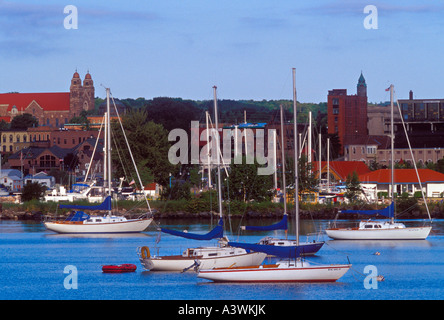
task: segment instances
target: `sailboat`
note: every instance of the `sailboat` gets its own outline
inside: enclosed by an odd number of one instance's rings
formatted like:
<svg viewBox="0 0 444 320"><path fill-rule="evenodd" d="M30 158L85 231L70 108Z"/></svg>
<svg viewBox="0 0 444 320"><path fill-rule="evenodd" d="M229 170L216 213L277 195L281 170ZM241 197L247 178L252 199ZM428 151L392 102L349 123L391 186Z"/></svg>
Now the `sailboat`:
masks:
<svg viewBox="0 0 444 320"><path fill-rule="evenodd" d="M259 241L257 245L264 246L268 246L268 249L265 249L269 255L273 255L276 250L290 253L294 258L296 253L301 256L314 255L321 249L324 243L323 241L303 242L287 239L279 239L271 237L265 237ZM242 226L242 230L264 231L279 230L285 230L285 234L287 234L288 226L287 201L285 169L284 140L284 135L281 133L281 152L283 161L282 162L282 174L284 206L284 215L282 220L272 225L264 226ZM281 126L281 132L284 133L283 122L283 108L281 104L280 108ZM241 243L231 243L231 245L240 247L245 246ZM297 126L295 123L294 127L295 137L297 137ZM298 190L295 190L295 198L297 195ZM247 248L251 248L248 244ZM297 166L295 168L296 171ZM295 144L296 146L296 139ZM286 248L279 248L284 247Z"/></svg>
<svg viewBox="0 0 444 320"><path fill-rule="evenodd" d="M402 223L395 221L394 182L394 134L393 115L394 111L393 98L393 92L394 86L390 84L391 114L391 198L391 204L384 209L376 210L342 210L341 213L357 213L367 215L372 215L379 214L391 219L387 221L375 221L369 220L360 222L358 226L353 228L337 228L335 223L329 228L325 230L328 236L333 239L342 240L423 240L427 238L432 228L431 226L407 227ZM431 222L430 213L429 216ZM419 182L419 174L418 179Z"/></svg>
<svg viewBox="0 0 444 320"><path fill-rule="evenodd" d="M110 89L106 87L107 102L106 125L105 130L107 174L107 189L108 195L101 204L89 206L73 205L59 205L60 208L79 210L71 213L65 220L48 221L44 221L44 225L48 230L60 233L71 233L75 234L82 233L127 233L142 232L149 226L153 219L150 206L145 196L145 198L149 211L138 218L134 219L127 219L126 217L112 214L111 200L112 192L111 183L112 179L111 156L111 138L110 115ZM106 211L106 214L91 216L80 210ZM139 181L140 185L143 185L132 155L131 156Z"/></svg>
<svg viewBox="0 0 444 320"><path fill-rule="evenodd" d="M299 211L299 200L296 195L295 198L296 246L274 246L254 244L250 244L250 249L268 253L272 250L272 254L282 259L274 264L255 266L219 268L208 269L200 268L197 277L219 282L252 282L256 283L269 282L333 282L337 280L347 272L351 266L350 264L313 265L301 259L301 248L299 245ZM294 173L295 185L295 196L298 192L298 161L297 144L295 144L295 169ZM295 70L293 67L293 94L294 106L296 106ZM294 124L296 127L296 107L294 107ZM229 242L229 245L245 245L245 244ZM296 129L293 133L296 134Z"/></svg>
<svg viewBox="0 0 444 320"><path fill-rule="evenodd" d="M145 269L153 271L187 271L193 267L208 268L238 266L260 265L266 257L266 254L262 252L254 252L228 245L228 240L223 234L223 216L221 186L220 157L219 151L220 145L219 141L218 126L218 120L216 88L214 85L214 105L216 132L212 139L216 139L217 151L217 171L218 177L217 181L218 193L219 220L218 225L209 232L203 235L162 228L159 231L193 240L207 240L218 239L218 246L214 246L191 248L186 249L181 255L157 256L151 256L149 248L145 246L138 249L139 260Z"/></svg>

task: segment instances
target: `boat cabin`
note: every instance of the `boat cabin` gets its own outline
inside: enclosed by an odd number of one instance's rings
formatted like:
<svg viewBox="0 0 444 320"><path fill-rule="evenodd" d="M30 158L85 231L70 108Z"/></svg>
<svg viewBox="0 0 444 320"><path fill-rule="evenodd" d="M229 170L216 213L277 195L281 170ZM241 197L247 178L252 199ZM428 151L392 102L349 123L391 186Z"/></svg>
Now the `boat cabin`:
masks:
<svg viewBox="0 0 444 320"><path fill-rule="evenodd" d="M227 256L231 256L235 254L240 254L244 253L244 250L239 248L229 247L221 247L216 249L216 251L214 247L201 247L197 248L190 248L182 252L182 257L194 258L195 259L199 258L201 259L218 257Z"/></svg>
<svg viewBox="0 0 444 320"><path fill-rule="evenodd" d="M383 222L379 221L373 221L367 220L369 221L361 221L359 225L359 230L368 230L387 229L394 229L405 228L404 224L400 223L392 223L388 221Z"/></svg>

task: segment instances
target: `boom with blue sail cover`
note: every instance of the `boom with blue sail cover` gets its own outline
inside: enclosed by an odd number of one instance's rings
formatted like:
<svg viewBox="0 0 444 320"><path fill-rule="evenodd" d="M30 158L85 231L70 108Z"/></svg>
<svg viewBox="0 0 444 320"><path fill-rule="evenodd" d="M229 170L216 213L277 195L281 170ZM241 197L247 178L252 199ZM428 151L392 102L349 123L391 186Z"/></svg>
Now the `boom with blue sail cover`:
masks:
<svg viewBox="0 0 444 320"><path fill-rule="evenodd" d="M243 226L242 229L247 230L258 231L262 231L281 230L286 230L288 229L287 222L287 214L284 214L282 220L272 225L262 226Z"/></svg>
<svg viewBox="0 0 444 320"><path fill-rule="evenodd" d="M162 228L160 229L162 232L177 236L178 236L189 239L198 240L210 240L223 237L223 219L221 218L218 223L218 225L209 232L206 234L201 235L199 234L185 232L168 229Z"/></svg>
<svg viewBox="0 0 444 320"><path fill-rule="evenodd" d="M306 255L307 253L316 252L321 248L324 242L315 242L307 244L301 245L282 246L268 245L247 243L235 242L227 242L230 246L242 248L248 251L251 250L251 251L262 252L274 256L281 258L298 258L302 255Z"/></svg>
<svg viewBox="0 0 444 320"><path fill-rule="evenodd" d="M87 206L89 205L72 205L68 204L64 205L64 204L59 205L60 208L72 209L79 210L111 210L111 196L107 196L103 202L101 204L97 205Z"/></svg>
<svg viewBox="0 0 444 320"><path fill-rule="evenodd" d="M378 214L389 218L393 218L394 216L394 203L393 201L390 205L385 208L376 210L341 210L341 213L352 214L354 213L368 215L374 215Z"/></svg>

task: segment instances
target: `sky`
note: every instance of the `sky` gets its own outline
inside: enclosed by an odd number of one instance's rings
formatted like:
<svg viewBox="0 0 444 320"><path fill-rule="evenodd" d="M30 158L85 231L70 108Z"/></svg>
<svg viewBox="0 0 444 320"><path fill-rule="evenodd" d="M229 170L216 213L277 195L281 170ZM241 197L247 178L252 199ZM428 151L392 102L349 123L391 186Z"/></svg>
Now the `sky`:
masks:
<svg viewBox="0 0 444 320"><path fill-rule="evenodd" d="M326 102L329 89L347 89L349 94L356 94L356 86L361 70L366 80L369 103L386 101L391 99L385 89L392 83L395 88L395 98L406 99L411 89L415 98L444 98L442 77L444 73L444 2L435 0L412 1L408 0L377 1L325 0L312 1L272 0L187 0L71 1L64 3L60 0L32 1L0 1L0 92L68 92L73 73L77 70L81 78L89 71L94 81L96 97L105 97L105 87L109 87L115 98L134 98L175 97L198 100L213 99L212 86L217 85L219 99L250 100L292 99L292 68L296 68L296 85L298 102ZM77 8L77 29L66 28L66 22L73 26L73 11L63 11L68 4ZM373 5L376 10L364 12L367 5Z"/></svg>

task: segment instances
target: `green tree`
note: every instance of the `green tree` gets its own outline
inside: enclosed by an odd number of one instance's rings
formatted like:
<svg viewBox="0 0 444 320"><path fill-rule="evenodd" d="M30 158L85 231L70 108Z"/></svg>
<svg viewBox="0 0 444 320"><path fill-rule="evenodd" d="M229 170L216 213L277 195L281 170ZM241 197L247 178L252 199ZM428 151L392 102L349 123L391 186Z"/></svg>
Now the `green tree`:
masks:
<svg viewBox="0 0 444 320"><path fill-rule="evenodd" d="M30 201L34 199L39 200L43 197L46 190L46 187L37 182L31 182L33 183L29 183L24 186L22 194L21 199L23 202Z"/></svg>
<svg viewBox="0 0 444 320"><path fill-rule="evenodd" d="M315 173L312 167L312 164L308 162L307 156L303 155L298 159L298 180L299 186L298 184L299 196L302 192L313 191L317 190L318 181L315 177ZM295 179L294 176L294 159L291 157L286 157L286 180L287 186L294 186Z"/></svg>
<svg viewBox="0 0 444 320"><path fill-rule="evenodd" d="M345 197L351 201L351 202L356 201L358 196L363 192L360 183L357 173L354 170L353 174L347 176L346 183L346 190Z"/></svg>
<svg viewBox="0 0 444 320"><path fill-rule="evenodd" d="M24 130L30 127L36 127L38 126L38 122L37 118L32 115L28 113L24 113L23 115L19 115L14 117L10 123L10 127L11 129L15 129Z"/></svg>
<svg viewBox="0 0 444 320"><path fill-rule="evenodd" d="M72 153L68 153L64 158L64 169L67 171L74 171L78 164L79 164L79 160L78 156Z"/></svg>
<svg viewBox="0 0 444 320"><path fill-rule="evenodd" d="M258 175L258 169L260 166L255 160L253 164L246 164L246 157L243 157L242 164L235 164L233 163L230 165L229 176L225 181L225 174L222 174L222 178L225 182L226 190L229 195L229 200L237 200L246 202L252 200L259 201L268 200L272 197L273 179L273 175ZM225 173L223 169L221 173Z"/></svg>
<svg viewBox="0 0 444 320"><path fill-rule="evenodd" d="M94 110L89 111L85 110L82 110L79 116L71 118L69 122L70 123L77 124L81 124L85 130L89 130L90 126L90 122L88 118L88 115L92 114L94 111Z"/></svg>
<svg viewBox="0 0 444 320"><path fill-rule="evenodd" d="M186 130L189 134L191 126L191 121L200 119L200 111L195 106L192 101L162 97L158 98L155 98L145 106L149 119L159 124L162 124L168 132L174 129L179 128Z"/></svg>
<svg viewBox="0 0 444 320"><path fill-rule="evenodd" d="M10 124L6 122L3 120L1 120L0 123L0 132L5 130L9 130L10 128Z"/></svg>
<svg viewBox="0 0 444 320"><path fill-rule="evenodd" d="M435 167L436 171L443 173L444 173L444 157L443 159L439 159L437 162Z"/></svg>
<svg viewBox="0 0 444 320"><path fill-rule="evenodd" d="M168 161L168 153L170 146L168 139L168 133L161 124L157 124L148 120L147 112L143 110L133 110L125 115L122 119L123 126L134 158L139 171L143 177L141 181L145 184L154 181L164 186L168 184L169 173L175 173L178 169ZM113 121L113 146L112 153L113 169L117 177L127 176L128 180L134 179L138 186L137 176L119 123Z"/></svg>

